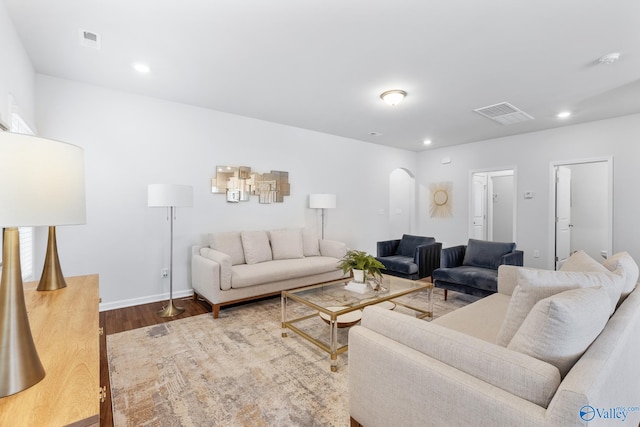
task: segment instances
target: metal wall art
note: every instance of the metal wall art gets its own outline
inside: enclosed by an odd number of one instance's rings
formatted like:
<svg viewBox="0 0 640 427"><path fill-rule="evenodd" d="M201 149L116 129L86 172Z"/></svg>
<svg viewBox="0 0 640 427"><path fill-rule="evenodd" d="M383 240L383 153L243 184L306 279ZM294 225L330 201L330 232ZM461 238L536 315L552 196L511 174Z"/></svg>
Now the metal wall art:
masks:
<svg viewBox="0 0 640 427"><path fill-rule="evenodd" d="M216 166L216 177L211 180L211 191L215 194L226 194L227 202L231 203L244 202L249 201L251 195L257 195L259 199L259 203L267 204L274 203L280 203L284 201L284 196L290 196L290 185L288 181L288 172L280 171L273 171L263 174L252 172L250 167L242 166L237 167L233 166Z"/></svg>

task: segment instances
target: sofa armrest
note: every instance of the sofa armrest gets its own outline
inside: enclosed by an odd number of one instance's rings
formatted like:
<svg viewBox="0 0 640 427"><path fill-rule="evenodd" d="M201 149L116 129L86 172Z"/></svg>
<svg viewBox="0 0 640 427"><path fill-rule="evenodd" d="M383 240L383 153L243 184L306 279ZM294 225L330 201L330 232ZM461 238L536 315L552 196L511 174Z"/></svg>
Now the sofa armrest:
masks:
<svg viewBox="0 0 640 427"><path fill-rule="evenodd" d="M441 253L440 268L450 268L457 267L461 266L463 262L466 249L466 245L459 245L451 247L442 249Z"/></svg>
<svg viewBox="0 0 640 427"><path fill-rule="evenodd" d="M442 247L442 243L437 242L427 245L417 246L414 257L414 263L416 263L418 267L418 277L421 278L427 277L432 275L433 270L440 267L440 262Z"/></svg>
<svg viewBox="0 0 640 427"><path fill-rule="evenodd" d="M560 372L555 366L529 356L434 323L428 322L376 307L367 307L363 313L361 326L383 335L417 351L501 389L538 405L546 408L561 382Z"/></svg>
<svg viewBox="0 0 640 427"><path fill-rule="evenodd" d="M231 288L232 264L231 257L225 253L206 247L202 247L199 252L199 256L194 256L193 258L198 261L194 266L195 268L211 270L215 263L219 272L218 272L217 277L208 277L213 280L208 285L223 290L227 290ZM209 271L205 274L210 275L212 271ZM198 273L204 274L204 272L195 272Z"/></svg>
<svg viewBox="0 0 640 427"><path fill-rule="evenodd" d="M523 251L519 250L512 251L514 252L503 255L500 260L500 265L506 265L523 266Z"/></svg>
<svg viewBox="0 0 640 427"><path fill-rule="evenodd" d="M422 353L363 327L356 326L349 331L349 411L351 416L366 427L406 426L516 426L528 427L548 425L545 409L474 377Z"/></svg>
<svg viewBox="0 0 640 427"><path fill-rule="evenodd" d="M498 269L497 291L502 294L511 296L514 290L517 285L517 270L522 267L510 265L500 265Z"/></svg>
<svg viewBox="0 0 640 427"><path fill-rule="evenodd" d="M320 248L320 252L322 256L331 257L339 259L343 258L346 254L347 250L346 244L341 242L330 240L323 239L319 241Z"/></svg>
<svg viewBox="0 0 640 427"><path fill-rule="evenodd" d="M399 239L392 240L382 241L377 242L377 257L383 257L392 256L396 254L399 245L401 240Z"/></svg>

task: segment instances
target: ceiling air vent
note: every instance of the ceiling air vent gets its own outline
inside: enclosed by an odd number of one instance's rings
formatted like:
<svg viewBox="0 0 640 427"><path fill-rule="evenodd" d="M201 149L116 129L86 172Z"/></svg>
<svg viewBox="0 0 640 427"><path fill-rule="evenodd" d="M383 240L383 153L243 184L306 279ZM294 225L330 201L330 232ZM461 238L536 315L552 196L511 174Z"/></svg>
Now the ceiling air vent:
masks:
<svg viewBox="0 0 640 427"><path fill-rule="evenodd" d="M80 45L84 47L87 47L95 49L101 49L101 36L97 33L82 29L79 29Z"/></svg>
<svg viewBox="0 0 640 427"><path fill-rule="evenodd" d="M500 103L473 110L481 115L498 122L499 123L505 125L513 124L534 119L531 115L528 114L507 102Z"/></svg>

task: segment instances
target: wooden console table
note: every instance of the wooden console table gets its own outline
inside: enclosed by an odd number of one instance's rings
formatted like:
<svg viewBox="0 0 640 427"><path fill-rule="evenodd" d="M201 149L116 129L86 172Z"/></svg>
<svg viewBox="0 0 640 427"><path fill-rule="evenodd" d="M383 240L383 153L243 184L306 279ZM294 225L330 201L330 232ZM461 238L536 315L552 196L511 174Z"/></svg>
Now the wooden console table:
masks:
<svg viewBox="0 0 640 427"><path fill-rule="evenodd" d="M88 426L99 425L100 400L99 331L99 312L98 275L65 278L68 287L54 291L35 291L39 282L25 283L25 299L32 333L41 362L46 372L45 378L33 386L18 393L0 399L0 426Z"/></svg>

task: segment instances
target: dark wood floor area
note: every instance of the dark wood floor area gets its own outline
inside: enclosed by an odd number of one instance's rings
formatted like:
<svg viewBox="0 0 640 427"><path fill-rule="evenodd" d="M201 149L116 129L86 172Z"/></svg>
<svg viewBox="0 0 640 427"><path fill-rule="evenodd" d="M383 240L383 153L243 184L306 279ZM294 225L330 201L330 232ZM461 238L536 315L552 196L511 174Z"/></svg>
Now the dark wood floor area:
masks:
<svg viewBox="0 0 640 427"><path fill-rule="evenodd" d="M211 306L203 301L194 301L191 297L174 301L175 305L185 308L185 312L177 316L169 318L158 317L157 312L167 303L165 301L101 312L99 319L104 332L101 337L100 346L100 383L107 387L106 400L101 404L100 413L100 427L113 427L113 419L106 341L106 336L112 334L183 318L211 312Z"/></svg>

